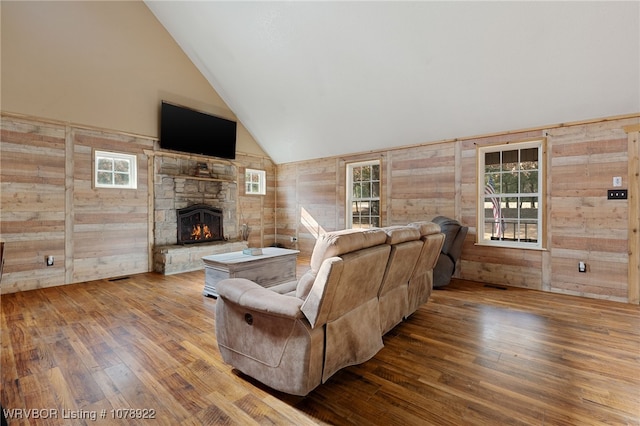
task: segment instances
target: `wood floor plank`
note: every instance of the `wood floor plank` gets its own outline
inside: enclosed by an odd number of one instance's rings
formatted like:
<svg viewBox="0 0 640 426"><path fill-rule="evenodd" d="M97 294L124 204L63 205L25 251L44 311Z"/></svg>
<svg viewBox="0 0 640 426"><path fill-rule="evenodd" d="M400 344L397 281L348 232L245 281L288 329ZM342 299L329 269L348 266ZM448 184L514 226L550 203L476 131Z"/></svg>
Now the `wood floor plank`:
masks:
<svg viewBox="0 0 640 426"><path fill-rule="evenodd" d="M639 306L515 288L499 289L459 280L433 293L430 301L384 336L384 348L368 362L343 369L304 398L279 393L238 372L222 361L215 337L215 299L203 296L204 271L167 276L152 273L3 295L0 299L1 382L0 401L5 409L83 410L98 414L98 419L12 419L11 425L121 424L146 425L150 419L123 418L124 412L153 409L153 424L212 425L469 425L640 425L640 310ZM304 272L309 266L299 264L298 271Z"/></svg>

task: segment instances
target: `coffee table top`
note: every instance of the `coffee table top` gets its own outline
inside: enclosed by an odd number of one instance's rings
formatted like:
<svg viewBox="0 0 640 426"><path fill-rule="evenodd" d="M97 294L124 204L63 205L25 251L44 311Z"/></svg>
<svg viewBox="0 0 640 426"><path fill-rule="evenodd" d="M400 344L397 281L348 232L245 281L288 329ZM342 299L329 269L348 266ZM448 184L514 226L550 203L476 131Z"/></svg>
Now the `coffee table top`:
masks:
<svg viewBox="0 0 640 426"><path fill-rule="evenodd" d="M232 264L243 263L286 255L293 255L299 253L299 250L295 250L273 247L262 248L262 255L253 255L245 254L241 251L232 252L212 255L202 257L203 261L223 264Z"/></svg>

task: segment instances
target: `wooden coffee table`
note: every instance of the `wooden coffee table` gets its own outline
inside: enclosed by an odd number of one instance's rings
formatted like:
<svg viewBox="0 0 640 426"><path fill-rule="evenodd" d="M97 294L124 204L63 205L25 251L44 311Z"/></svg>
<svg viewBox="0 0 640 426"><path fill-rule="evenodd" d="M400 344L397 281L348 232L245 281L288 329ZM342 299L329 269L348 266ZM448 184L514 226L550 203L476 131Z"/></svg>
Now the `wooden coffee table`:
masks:
<svg viewBox="0 0 640 426"><path fill-rule="evenodd" d="M264 287L269 287L296 279L296 265L298 250L270 247L262 249L262 255L251 255L245 254L241 251L205 256L202 259L205 265L205 276L204 295L217 297L216 284L223 279L232 278L246 278Z"/></svg>

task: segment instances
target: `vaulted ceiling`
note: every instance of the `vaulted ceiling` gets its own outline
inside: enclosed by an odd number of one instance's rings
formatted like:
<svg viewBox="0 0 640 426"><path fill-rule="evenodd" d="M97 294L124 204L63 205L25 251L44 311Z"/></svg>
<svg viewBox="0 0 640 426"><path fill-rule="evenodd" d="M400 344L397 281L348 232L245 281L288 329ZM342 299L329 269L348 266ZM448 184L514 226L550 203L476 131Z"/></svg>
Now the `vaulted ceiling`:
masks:
<svg viewBox="0 0 640 426"><path fill-rule="evenodd" d="M428 1L278 2L160 1L146 0L146 4L274 162L281 163L506 131L640 112L640 2L486 2Z"/></svg>

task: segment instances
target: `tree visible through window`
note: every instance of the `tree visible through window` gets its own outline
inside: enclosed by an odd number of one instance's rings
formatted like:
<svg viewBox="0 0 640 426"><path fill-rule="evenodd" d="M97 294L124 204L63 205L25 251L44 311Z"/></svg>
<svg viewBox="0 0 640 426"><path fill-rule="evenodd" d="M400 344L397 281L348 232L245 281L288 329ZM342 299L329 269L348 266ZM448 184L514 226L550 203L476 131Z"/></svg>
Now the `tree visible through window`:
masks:
<svg viewBox="0 0 640 426"><path fill-rule="evenodd" d="M347 164L347 227L358 228L371 228L380 226L380 161L374 161L359 163Z"/></svg>
<svg viewBox="0 0 640 426"><path fill-rule="evenodd" d="M478 222L478 235L479 243L508 246L541 248L542 244L543 178L543 140L528 142L479 148L478 155L480 166L478 172L479 191Z"/></svg>

